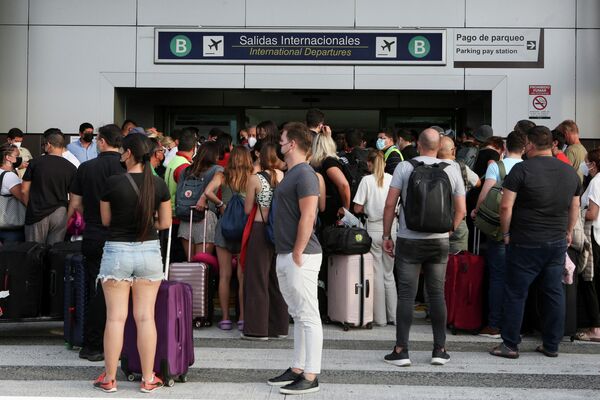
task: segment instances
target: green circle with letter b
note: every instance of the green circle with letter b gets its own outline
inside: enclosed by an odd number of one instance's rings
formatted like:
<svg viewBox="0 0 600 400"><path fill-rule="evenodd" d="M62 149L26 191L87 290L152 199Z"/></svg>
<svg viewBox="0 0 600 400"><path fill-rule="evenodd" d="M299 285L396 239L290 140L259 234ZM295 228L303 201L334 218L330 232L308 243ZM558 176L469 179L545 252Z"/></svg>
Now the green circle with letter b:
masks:
<svg viewBox="0 0 600 400"><path fill-rule="evenodd" d="M192 46L191 40L187 36L183 35L178 35L173 37L170 43L170 49L173 55L178 57L182 57L187 56L191 52Z"/></svg>
<svg viewBox="0 0 600 400"><path fill-rule="evenodd" d="M422 58L428 55L430 51L430 43L428 39L423 36L414 36L410 41L408 45L408 49L411 55L416 58Z"/></svg>

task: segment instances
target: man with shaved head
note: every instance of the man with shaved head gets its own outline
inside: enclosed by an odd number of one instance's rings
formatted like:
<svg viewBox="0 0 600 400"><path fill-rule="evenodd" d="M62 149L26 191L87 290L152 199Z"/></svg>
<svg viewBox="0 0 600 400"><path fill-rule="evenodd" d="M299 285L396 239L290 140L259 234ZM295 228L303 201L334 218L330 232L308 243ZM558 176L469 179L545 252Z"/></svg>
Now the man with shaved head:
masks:
<svg viewBox="0 0 600 400"><path fill-rule="evenodd" d="M450 232L457 228L466 216L465 187L459 170L437 158L442 136L435 130L430 128L423 131L418 138L417 147L420 155L412 160L399 163L394 172L384 208L383 249L390 256L394 257L394 243L391 237L392 224L395 217L395 209L399 198L403 202L400 210L395 255L395 273L398 293L396 343L392 352L384 357L385 362L398 366L407 366L411 364L408 351L409 333L412 322L414 301L417 291L420 271L423 271L429 299L434 341L431 364L443 366L450 358L445 349L446 333L446 306L444 298L444 288L446 268L448 257ZM413 171L421 170L424 166L433 169L438 168L438 176L446 174L448 179L443 182L444 188L452 200L454 212L449 217L451 224L441 226L450 226L447 232L439 230L432 232L412 230L408 228L404 210L408 204L414 204L408 196L408 188ZM435 204L444 204L445 198L440 198ZM441 192L431 192L441 196Z"/></svg>

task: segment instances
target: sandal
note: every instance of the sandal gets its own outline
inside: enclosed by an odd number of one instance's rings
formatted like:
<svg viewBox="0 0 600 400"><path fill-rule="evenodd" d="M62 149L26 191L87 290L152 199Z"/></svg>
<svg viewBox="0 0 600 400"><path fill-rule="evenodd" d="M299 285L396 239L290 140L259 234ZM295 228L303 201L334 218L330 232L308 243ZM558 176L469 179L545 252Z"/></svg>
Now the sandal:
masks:
<svg viewBox="0 0 600 400"><path fill-rule="evenodd" d="M551 352L547 350L542 346L544 345L540 345L536 347L535 351L543 354L548 357L549 357L553 358L558 357L558 352Z"/></svg>
<svg viewBox="0 0 600 400"><path fill-rule="evenodd" d="M579 331L581 332L577 332L574 337L576 339L574 340L585 341L591 341L591 339L588 333L584 331Z"/></svg>
<svg viewBox="0 0 600 400"><path fill-rule="evenodd" d="M503 343L493 348L489 353L492 355L505 358L514 359L518 359L519 355L518 351L514 350L513 350L508 347Z"/></svg>
<svg viewBox="0 0 600 400"><path fill-rule="evenodd" d="M239 331L243 331L244 327L244 320L238 320L237 322L237 326Z"/></svg>
<svg viewBox="0 0 600 400"><path fill-rule="evenodd" d="M227 330L227 331L232 329L232 321L230 320L222 320L217 324L219 329L223 330Z"/></svg>

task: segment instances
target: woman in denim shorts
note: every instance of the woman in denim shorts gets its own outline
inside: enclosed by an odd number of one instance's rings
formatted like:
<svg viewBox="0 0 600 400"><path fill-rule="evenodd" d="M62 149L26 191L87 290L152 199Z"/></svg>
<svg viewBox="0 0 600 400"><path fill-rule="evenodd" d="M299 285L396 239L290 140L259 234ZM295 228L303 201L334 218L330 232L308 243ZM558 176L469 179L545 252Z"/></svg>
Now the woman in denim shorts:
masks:
<svg viewBox="0 0 600 400"><path fill-rule="evenodd" d="M117 367L123 343L124 327L128 313L130 290L133 297L133 313L137 328L137 340L141 363L142 375L141 392L151 392L163 385L162 381L154 375L153 370L157 337L154 315L156 299L163 273L157 230L167 229L171 223L171 213L170 196L166 185L162 179L153 176L150 158L153 147L148 138L138 133L131 133L123 139L121 162L127 169L127 173L110 177L107 181L101 199L100 208L103 225L109 227L109 239L105 244L97 281L101 281L106 303L107 315L104 337L105 370L94 383L94 387L105 392L115 392Z"/></svg>

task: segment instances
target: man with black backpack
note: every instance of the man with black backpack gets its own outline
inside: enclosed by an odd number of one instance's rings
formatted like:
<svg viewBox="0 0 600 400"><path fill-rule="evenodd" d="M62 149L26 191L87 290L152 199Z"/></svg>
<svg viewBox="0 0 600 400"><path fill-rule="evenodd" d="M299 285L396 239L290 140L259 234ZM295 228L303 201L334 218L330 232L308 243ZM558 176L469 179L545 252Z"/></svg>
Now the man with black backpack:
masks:
<svg viewBox="0 0 600 400"><path fill-rule="evenodd" d="M400 211L395 254L395 271L398 294L396 344L392 352L384 357L385 362L398 366L409 366L411 363L408 352L409 334L413 316L413 306L418 287L419 275L422 268L429 298L434 341L431 364L436 365L444 365L450 357L445 350L446 330L446 306L444 298L444 285L449 246L449 233L455 230L466 215L465 192L464 184L459 170L436 158L440 145L441 136L436 130L429 128L420 133L417 145L420 156L399 164L394 173L386 201L384 212L383 241L383 249L390 256L394 256L394 243L391 237L391 229L398 200L402 202Z"/></svg>

